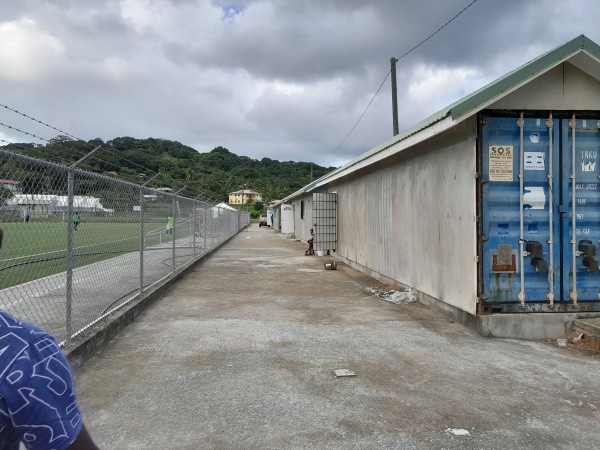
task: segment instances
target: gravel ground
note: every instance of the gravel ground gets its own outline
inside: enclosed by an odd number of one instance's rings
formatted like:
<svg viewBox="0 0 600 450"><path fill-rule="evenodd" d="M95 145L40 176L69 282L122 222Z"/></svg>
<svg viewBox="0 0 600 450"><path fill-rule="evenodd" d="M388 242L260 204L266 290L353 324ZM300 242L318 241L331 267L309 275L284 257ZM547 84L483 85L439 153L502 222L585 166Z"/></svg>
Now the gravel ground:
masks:
<svg viewBox="0 0 600 450"><path fill-rule="evenodd" d="M93 356L76 373L79 400L90 432L102 449L583 449L600 448L600 357L571 346L559 347L552 343L484 338L419 303L395 303L376 296L375 291L389 288L339 262L336 270L324 270L323 263L332 261L332 257L304 257L305 244L288 239L273 230L255 225L237 236L186 277ZM352 377L335 377L335 369L348 369L357 374Z"/></svg>

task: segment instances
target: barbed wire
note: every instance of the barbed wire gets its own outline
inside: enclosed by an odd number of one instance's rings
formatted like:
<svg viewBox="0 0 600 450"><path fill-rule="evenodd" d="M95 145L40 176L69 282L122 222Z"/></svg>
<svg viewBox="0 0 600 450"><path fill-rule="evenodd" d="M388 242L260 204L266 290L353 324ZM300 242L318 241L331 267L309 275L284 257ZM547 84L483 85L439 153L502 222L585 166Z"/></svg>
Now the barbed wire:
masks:
<svg viewBox="0 0 600 450"><path fill-rule="evenodd" d="M4 126L5 127L19 132L24 134L44 141L49 142L49 140L31 133L27 132L15 127L0 122L0 126Z"/></svg>
<svg viewBox="0 0 600 450"><path fill-rule="evenodd" d="M1 107L20 115L54 130L71 139L78 141L87 142L87 141L72 134L59 129L42 121L10 107L0 103L0 107ZM117 158L117 159L125 161L143 170L148 173L154 174L158 172L128 159L123 156L110 151L103 146L100 151L103 151ZM3 126L7 128L41 140L50 143L51 141L35 134L25 131L13 126L0 122L0 126ZM93 155L93 159L101 160L103 163L109 164L120 169L120 166L101 159L96 155ZM96 170L88 164L89 169ZM2 140L2 142L10 143L10 142Z"/></svg>
<svg viewBox="0 0 600 450"><path fill-rule="evenodd" d="M119 159L121 159L130 163L140 168L145 170L147 172L154 173L152 174L157 173L157 172L153 170L134 162L128 159L121 155L115 153L106 148L102 147L100 151L107 153Z"/></svg>
<svg viewBox="0 0 600 450"><path fill-rule="evenodd" d="M121 171L122 173L122 166L119 165L101 158L94 154L91 159L96 160L108 165L112 168L118 169L113 171L120 177L118 178L128 179L122 176ZM87 161L79 167L85 168L94 173L98 171L98 168L91 165ZM149 179L148 175L146 178ZM111 171L106 171L109 172Z"/></svg>
<svg viewBox="0 0 600 450"><path fill-rule="evenodd" d="M41 124L73 139L77 140L78 138L68 133L48 124L41 121L35 118L2 104L0 104L0 107L2 107L13 112L23 116L31 120Z"/></svg>
<svg viewBox="0 0 600 450"><path fill-rule="evenodd" d="M121 166L118 165L110 162L98 157L97 155L94 155L92 159L97 160L110 166L121 170ZM81 164L81 167L86 167L90 169L90 171L94 172L98 170L92 166L86 161L85 163Z"/></svg>

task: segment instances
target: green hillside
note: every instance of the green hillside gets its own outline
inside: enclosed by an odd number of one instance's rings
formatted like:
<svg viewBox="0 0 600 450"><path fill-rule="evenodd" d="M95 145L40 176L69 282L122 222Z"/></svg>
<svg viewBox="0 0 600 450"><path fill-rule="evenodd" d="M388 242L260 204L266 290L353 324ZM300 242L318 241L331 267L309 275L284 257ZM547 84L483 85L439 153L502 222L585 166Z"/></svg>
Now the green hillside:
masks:
<svg viewBox="0 0 600 450"><path fill-rule="evenodd" d="M146 139L137 139L130 137L119 137L106 142L99 139L87 141L69 139L64 136L58 136L44 145L25 143L7 145L2 148L10 151L66 165L70 165L99 145L101 149L79 167L84 170L100 173L138 183L160 172L160 176L150 183L150 187L169 187L176 191L186 185L183 195L205 199L211 197L217 201L227 201L229 192L239 190L241 186L261 193L265 201L283 198L334 169L322 167L307 162L279 161L266 158L257 160L235 154L223 147L218 147L207 153L201 153L176 141L150 138ZM25 172L11 175L22 181L35 175L13 166L12 171L21 170ZM25 190L28 183L23 183Z"/></svg>

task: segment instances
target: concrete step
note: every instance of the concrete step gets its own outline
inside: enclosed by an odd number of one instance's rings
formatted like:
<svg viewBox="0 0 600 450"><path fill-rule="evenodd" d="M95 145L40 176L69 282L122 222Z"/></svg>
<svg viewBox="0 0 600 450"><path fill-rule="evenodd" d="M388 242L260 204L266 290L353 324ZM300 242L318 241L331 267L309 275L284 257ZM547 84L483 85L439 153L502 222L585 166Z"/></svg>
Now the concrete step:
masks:
<svg viewBox="0 0 600 450"><path fill-rule="evenodd" d="M596 318L594 319L576 319L574 322L574 331L584 333L586 336L600 338L600 318Z"/></svg>

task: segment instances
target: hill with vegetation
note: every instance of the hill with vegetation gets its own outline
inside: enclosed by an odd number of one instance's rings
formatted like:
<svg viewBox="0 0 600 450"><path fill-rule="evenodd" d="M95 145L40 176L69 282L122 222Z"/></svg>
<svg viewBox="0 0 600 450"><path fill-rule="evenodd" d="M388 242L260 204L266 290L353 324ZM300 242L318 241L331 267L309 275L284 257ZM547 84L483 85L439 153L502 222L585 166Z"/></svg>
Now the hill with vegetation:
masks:
<svg viewBox="0 0 600 450"><path fill-rule="evenodd" d="M306 162L280 161L264 158L257 160L235 154L223 147L218 147L207 153L200 153L194 149L175 141L154 138L140 139L129 137L119 137L106 142L96 139L88 141L72 140L65 136L58 136L44 145L28 143L16 143L4 145L3 149L13 152L70 166L99 145L100 149L81 165L81 169L138 183L142 183L160 173L148 186L153 187L168 187L176 191L184 187L182 195L227 202L229 192L239 190L243 187L261 193L264 201L280 199L294 192L312 181L333 170Z"/></svg>

